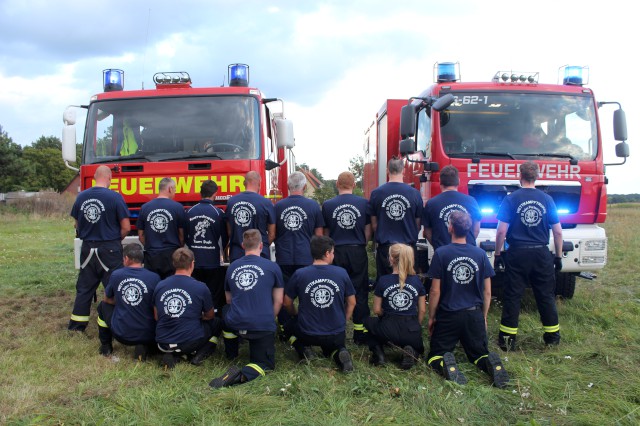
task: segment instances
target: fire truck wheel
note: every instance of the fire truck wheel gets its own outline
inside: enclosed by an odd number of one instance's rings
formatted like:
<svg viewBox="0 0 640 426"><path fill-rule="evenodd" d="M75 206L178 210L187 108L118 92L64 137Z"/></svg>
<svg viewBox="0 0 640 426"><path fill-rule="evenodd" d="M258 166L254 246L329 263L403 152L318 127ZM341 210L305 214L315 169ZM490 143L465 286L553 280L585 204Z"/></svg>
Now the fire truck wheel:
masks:
<svg viewBox="0 0 640 426"><path fill-rule="evenodd" d="M561 273L556 273L556 295L561 297L565 299L570 299L574 296L576 281L576 275L572 273Z"/></svg>

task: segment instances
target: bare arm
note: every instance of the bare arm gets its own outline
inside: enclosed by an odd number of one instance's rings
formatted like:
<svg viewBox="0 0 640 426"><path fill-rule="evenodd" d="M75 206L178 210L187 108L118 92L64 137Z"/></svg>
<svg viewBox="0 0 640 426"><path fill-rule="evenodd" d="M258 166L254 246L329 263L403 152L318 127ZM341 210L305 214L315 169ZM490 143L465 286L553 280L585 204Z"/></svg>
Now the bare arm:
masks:
<svg viewBox="0 0 640 426"><path fill-rule="evenodd" d="M552 225L552 232L554 240L555 254L556 257L562 257L563 253L562 248L563 244L563 240L561 224L557 222L557 224Z"/></svg>
<svg viewBox="0 0 640 426"><path fill-rule="evenodd" d="M106 303L111 305L115 305L115 298L113 297L107 297L106 294L103 300Z"/></svg>
<svg viewBox="0 0 640 426"><path fill-rule="evenodd" d="M293 299L286 295L284 296L283 305L284 308L290 315L295 316L297 315L297 312Z"/></svg>
<svg viewBox="0 0 640 426"><path fill-rule="evenodd" d="M436 321L435 318L439 302L440 294L440 286L441 282L439 278L433 278L432 280L430 293L429 296L429 314L428 327L430 336L433 332L433 329Z"/></svg>
<svg viewBox="0 0 640 426"><path fill-rule="evenodd" d="M274 316L277 316L280 311L281 308L283 303L283 299L284 289L281 287L274 287L272 291L273 304Z"/></svg>
<svg viewBox="0 0 640 426"><path fill-rule="evenodd" d="M372 235L373 233L371 224L367 224L366 226L365 224L365 231L364 229L365 235L365 242L367 242L371 240L372 239Z"/></svg>
<svg viewBox="0 0 640 426"><path fill-rule="evenodd" d="M418 301L418 319L420 324L422 324L426 315L426 296L419 296Z"/></svg>
<svg viewBox="0 0 640 426"><path fill-rule="evenodd" d="M230 291L225 291L225 296L226 302L227 304L231 304L232 300L232 295Z"/></svg>
<svg viewBox="0 0 640 426"><path fill-rule="evenodd" d="M268 224L267 228L268 236L268 240L269 244L273 243L276 237L276 224Z"/></svg>
<svg viewBox="0 0 640 426"><path fill-rule="evenodd" d="M346 320L349 321L352 317L353 312L356 304L356 300L355 295L351 295L346 298L346 307L345 312L346 316Z"/></svg>
<svg viewBox="0 0 640 426"><path fill-rule="evenodd" d="M140 242L144 247L145 243L145 240L144 231L139 229L138 230L138 237Z"/></svg>
<svg viewBox="0 0 640 426"><path fill-rule="evenodd" d="M155 306L153 308L154 318L157 322L158 318L158 314L157 309Z"/></svg>
<svg viewBox="0 0 640 426"><path fill-rule="evenodd" d="M314 234L316 236L322 236L324 235L322 227L317 227L316 229L315 227Z"/></svg>
<svg viewBox="0 0 640 426"><path fill-rule="evenodd" d="M121 240L123 240L129 233L131 229L130 221L129 218L123 218L120 222L120 226Z"/></svg>
<svg viewBox="0 0 640 426"><path fill-rule="evenodd" d="M204 320L210 320L214 318L215 312L214 308L212 308L208 311L203 313L202 318Z"/></svg>
<svg viewBox="0 0 640 426"><path fill-rule="evenodd" d="M423 235L432 246L433 246L432 237L433 233L432 228L425 228L427 227L423 228Z"/></svg>
<svg viewBox="0 0 640 426"><path fill-rule="evenodd" d="M323 227L323 235L328 237L330 236L330 232L329 228L325 227L324 229Z"/></svg>
<svg viewBox="0 0 640 426"><path fill-rule="evenodd" d="M472 232L475 240L478 237L480 229L480 221L474 221L473 223Z"/></svg>
<svg viewBox="0 0 640 426"><path fill-rule="evenodd" d="M181 248L183 245L184 247L184 232L183 228L179 228L178 231L179 240Z"/></svg>
<svg viewBox="0 0 640 426"><path fill-rule="evenodd" d="M509 226L506 222L499 221L497 226L496 235L496 243L495 252L498 256L503 250L504 246L504 242L506 238L506 234Z"/></svg>
<svg viewBox="0 0 640 426"><path fill-rule="evenodd" d="M382 298L378 296L374 296L373 309L374 314L378 316L382 316L383 315L382 304Z"/></svg>
<svg viewBox="0 0 640 426"><path fill-rule="evenodd" d="M485 329L487 325L488 310L489 311L491 300L491 279L489 278L485 278L484 280L483 305L483 313L485 321Z"/></svg>
<svg viewBox="0 0 640 426"><path fill-rule="evenodd" d="M377 217L375 216L371 216L371 229L373 234L375 234L377 230L377 225L378 225L377 221Z"/></svg>

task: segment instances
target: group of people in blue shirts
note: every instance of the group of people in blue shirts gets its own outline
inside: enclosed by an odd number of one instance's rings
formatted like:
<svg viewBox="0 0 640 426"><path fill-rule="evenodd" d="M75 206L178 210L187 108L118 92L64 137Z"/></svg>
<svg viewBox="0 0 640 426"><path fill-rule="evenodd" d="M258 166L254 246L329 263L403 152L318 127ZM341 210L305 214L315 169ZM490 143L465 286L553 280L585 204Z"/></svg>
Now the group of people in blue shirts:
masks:
<svg viewBox="0 0 640 426"><path fill-rule="evenodd" d="M495 274L485 251L475 246L480 218L476 200L455 190L459 182L457 169L449 165L440 172L442 193L423 204L419 191L402 182L403 159L392 159L388 165L389 181L372 192L369 200L353 194L356 178L349 172L340 173L336 184L339 194L321 205L305 196L306 179L303 173L293 172L288 179L289 196L274 205L260 194L261 175L250 171L245 177L245 190L229 199L224 212L213 204L218 185L213 181L203 182L200 202L186 211L174 198L175 182L168 178L160 180L158 197L141 206L137 222L138 236L144 247L131 243L120 252L120 241L128 232L128 212L120 195L108 189L112 171L99 167L95 175L96 186L80 193L72 210L79 236L83 242L76 300L68 329L83 331L88 323L91 299L101 281L105 286L105 299L97 306L101 355L109 356L113 352L112 339L134 347L134 357L141 360L160 350L163 366L170 368L183 358L198 366L214 353L223 338L226 358L236 360L243 340L249 344L249 362L241 367L233 365L209 383L214 389L252 381L275 368L275 338L288 341L302 361L317 358L316 346L344 372L354 371L354 364L346 344L347 321L353 321L353 342L369 346L372 365L386 364L385 349L394 348L400 355L399 367L410 370L424 355L423 326L425 319L430 341L426 364L447 379L462 384L467 382L452 353L460 341L468 359L491 377L493 385L504 389L510 381L498 355L488 350L486 323L491 297L490 278ZM429 289L415 270L427 267L416 263L416 237L421 227L435 251L428 268ZM377 276L370 316L367 244L372 239L375 243ZM225 268L222 259L228 246L229 266ZM270 244L275 244L275 262L271 261ZM513 350L514 332L506 344ZM559 327L551 333L559 340Z"/></svg>

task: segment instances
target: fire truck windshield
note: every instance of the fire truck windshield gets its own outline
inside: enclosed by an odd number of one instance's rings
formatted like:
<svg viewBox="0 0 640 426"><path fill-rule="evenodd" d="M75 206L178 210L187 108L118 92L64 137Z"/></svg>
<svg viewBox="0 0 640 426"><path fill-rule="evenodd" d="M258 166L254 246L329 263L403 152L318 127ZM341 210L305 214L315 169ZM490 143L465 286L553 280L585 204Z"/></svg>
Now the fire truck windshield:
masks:
<svg viewBox="0 0 640 426"><path fill-rule="evenodd" d="M470 92L452 92L456 100L446 111L440 114L441 138L445 153L451 157L467 158L481 156L499 158L503 157L519 159L530 158L536 156L566 158L581 160L593 160L597 154L597 130L593 99L589 95L520 93Z"/></svg>
<svg viewBox="0 0 640 426"><path fill-rule="evenodd" d="M83 155L83 164L102 163L114 161L162 161L199 158L230 159L255 159L260 156L259 141L260 118L258 101L252 96L193 96L189 97L164 97L137 99L122 99L92 102L88 114Z"/></svg>

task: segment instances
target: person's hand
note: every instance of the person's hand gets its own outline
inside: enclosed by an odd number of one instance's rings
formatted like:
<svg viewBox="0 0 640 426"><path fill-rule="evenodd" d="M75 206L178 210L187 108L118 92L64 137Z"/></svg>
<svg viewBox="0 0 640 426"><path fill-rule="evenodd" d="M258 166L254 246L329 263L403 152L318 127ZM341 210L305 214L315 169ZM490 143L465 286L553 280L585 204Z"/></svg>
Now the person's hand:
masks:
<svg viewBox="0 0 640 426"><path fill-rule="evenodd" d="M497 271L504 271L506 267L506 265L503 256L496 254L494 257L494 269Z"/></svg>
<svg viewBox="0 0 640 426"><path fill-rule="evenodd" d="M433 333L433 331L435 324L435 318L430 318L428 321L428 330L430 337Z"/></svg>
<svg viewBox="0 0 640 426"><path fill-rule="evenodd" d="M555 257L554 260L554 268L556 272L560 272L562 269L562 258L560 257Z"/></svg>

